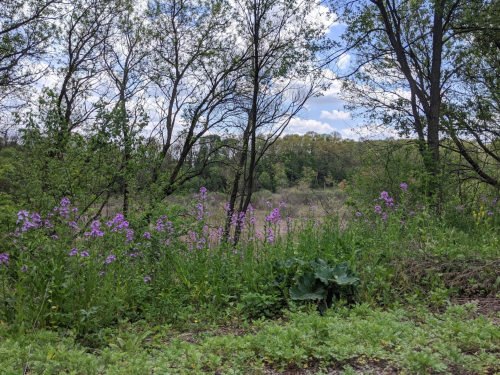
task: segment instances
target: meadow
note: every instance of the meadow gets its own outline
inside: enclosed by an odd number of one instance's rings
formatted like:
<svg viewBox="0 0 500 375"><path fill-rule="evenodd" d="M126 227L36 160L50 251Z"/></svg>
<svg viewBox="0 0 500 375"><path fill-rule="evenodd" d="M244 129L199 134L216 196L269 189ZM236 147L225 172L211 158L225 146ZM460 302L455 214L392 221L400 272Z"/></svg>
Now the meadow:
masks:
<svg viewBox="0 0 500 375"><path fill-rule="evenodd" d="M1 292L0 372L8 374L69 374L278 373L350 374L363 373L494 373L500 371L499 286L500 282L498 234L500 211L496 199L481 198L477 207L444 205L441 212L416 202L407 183L401 183L396 195L384 191L370 204L356 205L338 200L347 197L345 193L288 194L295 206L280 200L285 194L256 194L254 207L232 215L232 226L242 229L238 237L223 230L227 207L221 194L210 194L206 189L158 208L149 221L140 212L126 220L122 214L108 210L102 220L89 221L79 215L79 207L66 198L49 212L20 211L8 237L8 251L0 254ZM336 214L327 214L326 200L337 206Z"/></svg>

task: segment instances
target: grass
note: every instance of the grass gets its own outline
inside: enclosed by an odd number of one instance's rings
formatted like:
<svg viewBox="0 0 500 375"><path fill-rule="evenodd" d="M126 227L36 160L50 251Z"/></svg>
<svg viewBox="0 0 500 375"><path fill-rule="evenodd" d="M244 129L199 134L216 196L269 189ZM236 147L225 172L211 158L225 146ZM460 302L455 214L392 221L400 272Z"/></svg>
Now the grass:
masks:
<svg viewBox="0 0 500 375"><path fill-rule="evenodd" d="M204 327L193 320L189 336L182 335L168 326L150 326L144 323L136 324L123 323L102 337L109 343L98 351L83 347L71 336L71 332L56 332L41 330L21 336L4 338L0 343L1 374L194 374L217 373L240 374L263 374L272 370L279 372L285 369L301 369L310 373L327 373L336 369L348 374L354 368L384 368L403 373L482 373L493 373L500 370L500 332L497 320L474 314L474 305L450 306L443 314L435 314L423 308L411 311L400 307L386 311L363 304L350 309L342 308L332 311L325 317L303 312L287 314L284 318L276 321L257 321L252 324L243 324L237 334L222 332L213 327Z"/></svg>

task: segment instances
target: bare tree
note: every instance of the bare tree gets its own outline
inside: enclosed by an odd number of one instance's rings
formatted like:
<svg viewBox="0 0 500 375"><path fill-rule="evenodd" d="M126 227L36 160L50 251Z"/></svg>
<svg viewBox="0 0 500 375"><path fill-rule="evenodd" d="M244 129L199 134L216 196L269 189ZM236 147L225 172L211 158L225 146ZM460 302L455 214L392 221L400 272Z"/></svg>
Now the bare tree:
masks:
<svg viewBox="0 0 500 375"><path fill-rule="evenodd" d="M114 114L109 117L109 122L106 126L112 126L115 130L115 134L119 134L120 139L118 143L123 155L121 172L122 176L123 203L122 207L124 216L127 216L129 210L130 184L133 173L133 163L134 149L138 147L143 129L146 124L145 107L145 96L149 82L147 74L147 57L150 51L147 44L149 40L147 30L144 25L145 20L142 14L131 8L121 14L117 19L115 32L105 42L105 51L103 59L112 90L111 101L115 103L110 111Z"/></svg>
<svg viewBox="0 0 500 375"><path fill-rule="evenodd" d="M55 85L46 92L57 114L57 121L51 125L55 134L56 142L61 145L66 135L86 124L92 117L97 108L96 104L101 97L105 96L108 88L101 84L105 66L103 62L105 47L114 30L114 21L122 11L122 3L114 0L77 0L71 4L65 13L61 14L58 36L59 42L56 46L54 53L54 63Z"/></svg>

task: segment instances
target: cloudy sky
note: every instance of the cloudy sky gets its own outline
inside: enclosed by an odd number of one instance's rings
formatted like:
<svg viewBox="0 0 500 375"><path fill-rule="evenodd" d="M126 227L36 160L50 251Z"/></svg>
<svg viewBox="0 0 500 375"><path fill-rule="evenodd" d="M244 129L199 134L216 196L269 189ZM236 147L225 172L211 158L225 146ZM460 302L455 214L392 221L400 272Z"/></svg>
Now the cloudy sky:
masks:
<svg viewBox="0 0 500 375"><path fill-rule="evenodd" d="M294 118L287 129L287 133L304 134L311 131L318 133L330 133L335 131L340 133L343 138L358 139L361 137L366 138L374 138L397 137L397 133L389 129L383 130L375 124L365 124L366 119L358 117L353 117L343 106L347 103L340 97L340 82L334 82L328 91L324 92L323 96L311 99L307 102L307 110L303 112L299 118ZM345 25L337 23L330 27L327 34L329 38L337 40L345 29ZM350 56L346 55L338 61L340 69L346 68L350 60Z"/></svg>
<svg viewBox="0 0 500 375"><path fill-rule="evenodd" d="M319 133L330 133L335 131L340 133L345 138L359 138L358 131L359 124L363 123L361 118L352 118L349 112L344 109L345 102L340 97L340 83L334 82L329 90L325 91L323 96L311 99L307 102L307 111L304 111L299 118L293 119L287 129L288 133L304 134L309 131L313 131ZM334 39L338 39L345 27L340 24L335 24L329 28L328 37ZM346 66L349 60L348 54L339 63Z"/></svg>

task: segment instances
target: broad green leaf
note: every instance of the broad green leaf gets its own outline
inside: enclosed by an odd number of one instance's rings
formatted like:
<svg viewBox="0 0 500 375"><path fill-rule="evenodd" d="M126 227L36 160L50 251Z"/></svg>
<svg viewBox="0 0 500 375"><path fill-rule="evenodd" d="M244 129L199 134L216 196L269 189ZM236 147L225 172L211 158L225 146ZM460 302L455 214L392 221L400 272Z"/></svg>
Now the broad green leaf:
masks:
<svg viewBox="0 0 500 375"><path fill-rule="evenodd" d="M357 285L359 282L359 280L349 268L347 263L341 263L332 269L334 276L333 278L329 279L330 282L334 282L339 285Z"/></svg>
<svg viewBox="0 0 500 375"><path fill-rule="evenodd" d="M323 284L317 279L313 273L306 273L306 274L299 276L297 280L297 285L291 287L289 290L291 298L295 300L312 300L325 299L327 295L327 290Z"/></svg>
<svg viewBox="0 0 500 375"><path fill-rule="evenodd" d="M318 279L326 285L328 285L330 280L335 278L335 275L333 269L329 267L321 267L316 270L314 274L317 279Z"/></svg>

